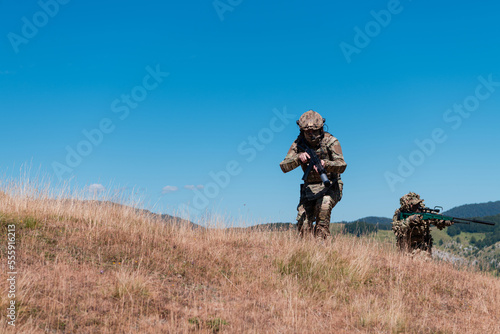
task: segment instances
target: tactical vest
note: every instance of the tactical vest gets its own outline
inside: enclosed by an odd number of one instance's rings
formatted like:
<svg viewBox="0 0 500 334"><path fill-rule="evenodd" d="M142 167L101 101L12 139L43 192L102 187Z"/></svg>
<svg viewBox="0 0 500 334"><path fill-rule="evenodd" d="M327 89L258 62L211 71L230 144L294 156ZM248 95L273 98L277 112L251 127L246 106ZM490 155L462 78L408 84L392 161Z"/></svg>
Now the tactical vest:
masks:
<svg viewBox="0 0 500 334"><path fill-rule="evenodd" d="M319 145L315 148L310 147L315 150L316 153L320 160L328 160L333 161L333 154L327 146L328 142L334 141L337 139L328 133L326 131ZM305 182L307 184L321 183L322 182L319 174L313 169L309 174ZM329 180L333 182L339 179L339 174L335 173L327 173ZM305 151L298 146L297 151L298 155L299 154ZM301 164L303 171L307 168L307 164Z"/></svg>

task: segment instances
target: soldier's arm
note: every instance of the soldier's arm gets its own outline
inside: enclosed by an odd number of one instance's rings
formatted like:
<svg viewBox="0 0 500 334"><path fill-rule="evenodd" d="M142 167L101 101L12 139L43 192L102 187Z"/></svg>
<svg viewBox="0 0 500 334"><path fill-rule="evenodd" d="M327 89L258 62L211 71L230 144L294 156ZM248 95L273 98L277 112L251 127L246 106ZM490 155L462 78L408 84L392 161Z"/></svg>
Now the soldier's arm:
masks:
<svg viewBox="0 0 500 334"><path fill-rule="evenodd" d="M397 209L394 214L393 219L393 226L396 224L410 226L415 226L421 224L423 224L423 220L421 218L418 214L415 214L410 216L405 219L401 219L401 209Z"/></svg>
<svg viewBox="0 0 500 334"><path fill-rule="evenodd" d="M396 235L398 238L405 234L406 232L407 227L406 222L404 219L400 219L400 215L401 211L398 208L394 213L393 217L392 226L392 230Z"/></svg>
<svg viewBox="0 0 500 334"><path fill-rule="evenodd" d="M394 214L393 217L393 223L400 220L400 213L401 213L400 209L397 209Z"/></svg>
<svg viewBox="0 0 500 334"><path fill-rule="evenodd" d="M453 222L449 221L433 219L431 222L431 224L435 225L440 231L446 227L453 225Z"/></svg>
<svg viewBox="0 0 500 334"><path fill-rule="evenodd" d="M286 173L296 168L301 165L301 163L298 152L297 151L297 145L295 141L291 146L285 158L280 164L280 166L283 172Z"/></svg>
<svg viewBox="0 0 500 334"><path fill-rule="evenodd" d="M332 137L327 144L329 149L332 154L333 160L324 160L325 163L324 166L327 172L334 173L343 173L345 170L347 165L344 160L342 150L339 142L336 138Z"/></svg>
<svg viewBox="0 0 500 334"><path fill-rule="evenodd" d="M421 216L417 214L415 214L413 215L408 217L407 220L409 226L413 227L418 226L429 225L429 222L425 220L423 220Z"/></svg>

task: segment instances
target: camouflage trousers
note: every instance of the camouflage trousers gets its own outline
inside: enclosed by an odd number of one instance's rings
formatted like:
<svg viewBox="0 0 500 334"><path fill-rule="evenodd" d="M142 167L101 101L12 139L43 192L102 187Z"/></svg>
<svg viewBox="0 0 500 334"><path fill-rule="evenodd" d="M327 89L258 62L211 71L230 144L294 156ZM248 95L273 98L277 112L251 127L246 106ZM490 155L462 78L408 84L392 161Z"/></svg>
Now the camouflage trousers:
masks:
<svg viewBox="0 0 500 334"><path fill-rule="evenodd" d="M330 231L329 229L331 213L332 210L338 202L334 200L332 196L328 195L325 195L315 200L307 201L301 201L298 206L297 210L298 210L297 220L298 230L301 237L312 235L317 237L326 238L330 236ZM317 224L314 226L314 221Z"/></svg>

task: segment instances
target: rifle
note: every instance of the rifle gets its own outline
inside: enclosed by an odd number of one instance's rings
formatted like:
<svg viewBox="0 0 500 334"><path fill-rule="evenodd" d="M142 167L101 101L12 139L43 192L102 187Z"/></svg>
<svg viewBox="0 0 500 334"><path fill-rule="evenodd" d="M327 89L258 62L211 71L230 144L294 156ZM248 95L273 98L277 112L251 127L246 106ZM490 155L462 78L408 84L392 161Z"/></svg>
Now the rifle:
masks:
<svg viewBox="0 0 500 334"><path fill-rule="evenodd" d="M298 147L302 149L310 156L310 160L302 178L304 182L307 178L313 167L316 166L316 168L318 172L325 187L329 187L331 186L331 182L328 178L326 171L321 163L321 161L314 150L313 150L306 145L303 146L299 144L297 144Z"/></svg>
<svg viewBox="0 0 500 334"><path fill-rule="evenodd" d="M458 223L467 224L474 223L494 226L495 223L485 221L470 219L454 217L450 216L446 216L439 214L440 209L436 209L440 207L432 209L426 207L421 209L421 212L401 212L399 217L401 220L409 217L413 215L417 215L421 216L423 220L431 219L435 219L440 220L449 221L453 223Z"/></svg>

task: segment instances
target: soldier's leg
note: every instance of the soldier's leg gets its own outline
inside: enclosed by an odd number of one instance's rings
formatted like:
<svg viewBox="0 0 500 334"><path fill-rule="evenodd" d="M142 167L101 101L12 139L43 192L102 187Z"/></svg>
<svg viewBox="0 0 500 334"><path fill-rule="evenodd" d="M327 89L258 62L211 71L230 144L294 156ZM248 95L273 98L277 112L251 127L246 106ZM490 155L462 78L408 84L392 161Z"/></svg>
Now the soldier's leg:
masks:
<svg viewBox="0 0 500 334"><path fill-rule="evenodd" d="M315 237L319 237L326 238L330 236L330 232L329 228L330 226L330 222L331 212L333 208L337 203L330 195L326 195L316 201L315 211L316 215Z"/></svg>
<svg viewBox="0 0 500 334"><path fill-rule="evenodd" d="M432 237L430 233L430 231L426 231L422 232L420 229L419 232L415 235L413 235L412 242L413 246L413 250L419 250L423 252L427 252L430 256L432 252Z"/></svg>
<svg viewBox="0 0 500 334"><path fill-rule="evenodd" d="M314 203L308 202L300 203L297 209L298 211L297 220L297 224L299 235L302 237L312 234L313 230L314 212Z"/></svg>
<svg viewBox="0 0 500 334"><path fill-rule="evenodd" d="M400 251L407 251L409 246L409 240L408 236L409 230L406 220L396 220L398 221L393 221L392 225L392 229L396 237L396 242L397 246Z"/></svg>
<svg viewBox="0 0 500 334"><path fill-rule="evenodd" d="M408 251L413 253L417 250L422 249L423 238L422 229L423 223L420 216L416 215L412 215L407 219L408 231Z"/></svg>
<svg viewBox="0 0 500 334"><path fill-rule="evenodd" d="M400 251L405 251L407 247L407 243L405 242L405 238L402 236L396 236L396 242L397 246Z"/></svg>
<svg viewBox="0 0 500 334"><path fill-rule="evenodd" d="M425 251L431 256L432 254L432 250L433 240L432 236L429 231L429 233L426 234L425 239L425 243L426 247Z"/></svg>

